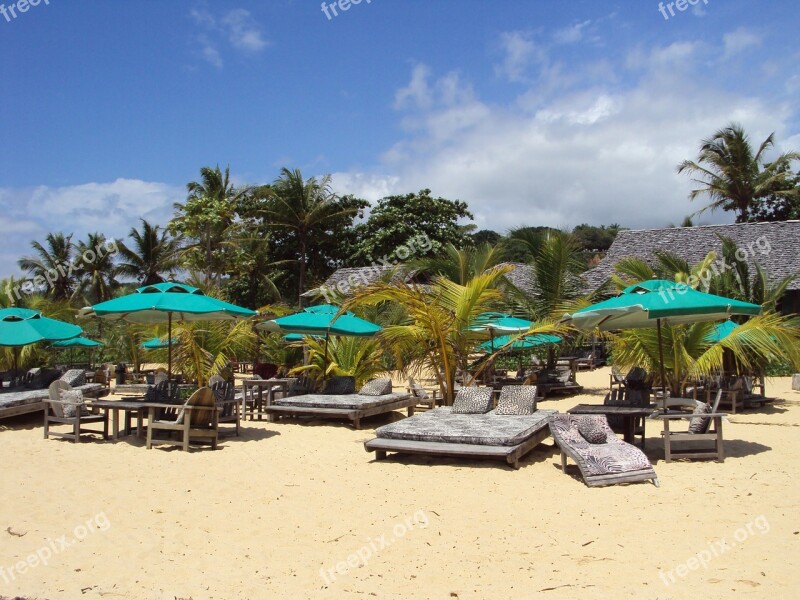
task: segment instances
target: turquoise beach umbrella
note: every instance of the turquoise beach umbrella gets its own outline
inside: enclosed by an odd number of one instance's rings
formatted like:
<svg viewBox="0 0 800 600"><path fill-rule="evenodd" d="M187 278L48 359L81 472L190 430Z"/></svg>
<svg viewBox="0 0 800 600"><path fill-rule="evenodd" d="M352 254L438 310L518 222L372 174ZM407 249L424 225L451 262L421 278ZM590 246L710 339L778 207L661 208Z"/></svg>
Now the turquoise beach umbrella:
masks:
<svg viewBox="0 0 800 600"><path fill-rule="evenodd" d="M85 308L81 312L82 316L95 316L102 319L113 320L123 320L135 323L168 323L168 332L167 339L171 341L172 337L172 320L185 321L225 320L245 319L256 315L255 311L234 305L206 295L200 289L177 282L165 282L137 288L133 293ZM171 377L172 344L168 342L168 376Z"/></svg>
<svg viewBox="0 0 800 600"><path fill-rule="evenodd" d="M728 320L728 321L714 325L711 332L703 340L714 343L715 343L720 341L725 338L735 330L739 326L732 321Z"/></svg>
<svg viewBox="0 0 800 600"><path fill-rule="evenodd" d="M104 345L103 343L83 337L78 337L70 339L52 342L51 347L58 348L96 348Z"/></svg>
<svg viewBox="0 0 800 600"><path fill-rule="evenodd" d="M153 350L164 349L169 348L170 344L174 345L177 344L177 340L173 338L168 340L155 337L140 344L140 348L147 350Z"/></svg>
<svg viewBox="0 0 800 600"><path fill-rule="evenodd" d="M527 336L520 337L515 340L509 345L514 335L508 335L500 336L488 342L484 342L478 346L478 350L487 353L493 353L495 349L514 350L521 350L533 348L543 345L560 343L563 339L558 336L547 334L535 334Z"/></svg>
<svg viewBox="0 0 800 600"><path fill-rule="evenodd" d="M565 315L562 321L584 330L595 329L610 330L657 327L661 378L665 386L665 379L661 324L677 325L726 319L733 315L759 315L762 308L758 305L698 291L686 285L666 280L653 279L630 286L615 297L584 308L570 315Z"/></svg>
<svg viewBox="0 0 800 600"><path fill-rule="evenodd" d="M40 312L29 309L12 307L10 308L0 309L0 346L13 347L17 348L43 341L54 341L65 340L79 336L83 332L82 328L76 325L45 317ZM17 370L18 354L14 350L14 370Z"/></svg>

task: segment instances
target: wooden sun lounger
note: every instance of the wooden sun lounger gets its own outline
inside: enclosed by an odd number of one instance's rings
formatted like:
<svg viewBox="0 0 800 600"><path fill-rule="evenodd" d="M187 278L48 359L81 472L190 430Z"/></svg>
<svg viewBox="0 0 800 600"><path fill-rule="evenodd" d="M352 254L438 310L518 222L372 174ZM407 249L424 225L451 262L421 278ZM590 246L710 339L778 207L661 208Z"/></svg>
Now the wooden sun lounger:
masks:
<svg viewBox="0 0 800 600"><path fill-rule="evenodd" d="M384 438L375 438L364 443L365 450L369 452L376 452L376 460L381 460L387 458L387 452L393 452L409 454L419 454L431 456L441 456L480 459L494 459L505 460L513 469L519 469L519 460L551 435L546 421L544 426L523 442L514 446L493 446L474 444L415 441Z"/></svg>
<svg viewBox="0 0 800 600"><path fill-rule="evenodd" d="M264 408L270 422L279 417L307 417L345 419L352 421L354 429L360 429L361 419L367 417L390 412L397 410L407 409L409 417L414 414L414 408L419 400L410 394L403 394L387 403L363 409L349 408L327 408L271 404ZM373 399L378 397L369 397Z"/></svg>
<svg viewBox="0 0 800 600"><path fill-rule="evenodd" d="M27 390L21 389L2 392L3 395L7 394L12 395L17 393L29 395L29 401L23 404L7 407L0 407L0 419L31 413L35 413L44 411L49 395L48 389L34 390ZM102 394L105 389L101 384L87 384L76 388L84 393L84 397L96 397Z"/></svg>

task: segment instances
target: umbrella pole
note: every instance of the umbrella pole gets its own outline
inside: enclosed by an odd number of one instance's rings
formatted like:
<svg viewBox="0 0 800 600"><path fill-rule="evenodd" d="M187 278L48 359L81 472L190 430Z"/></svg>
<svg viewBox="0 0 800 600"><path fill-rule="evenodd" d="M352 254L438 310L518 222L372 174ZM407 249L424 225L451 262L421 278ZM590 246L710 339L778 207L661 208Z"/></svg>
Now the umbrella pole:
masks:
<svg viewBox="0 0 800 600"><path fill-rule="evenodd" d="M662 392L664 395L663 399L664 401L664 407L666 407L666 400L667 384L665 375L665 371L663 349L662 335L661 324L661 319L657 319L657 331L659 352L660 364L660 373L662 385Z"/></svg>
<svg viewBox="0 0 800 600"><path fill-rule="evenodd" d="M172 355L171 351L172 339L172 333L171 335L172 327L172 314L170 311L168 314L168 380L171 380Z"/></svg>
<svg viewBox="0 0 800 600"><path fill-rule="evenodd" d="M323 370L323 381L325 380L326 376L328 356L328 351L329 333L326 329L325 345L324 347Z"/></svg>

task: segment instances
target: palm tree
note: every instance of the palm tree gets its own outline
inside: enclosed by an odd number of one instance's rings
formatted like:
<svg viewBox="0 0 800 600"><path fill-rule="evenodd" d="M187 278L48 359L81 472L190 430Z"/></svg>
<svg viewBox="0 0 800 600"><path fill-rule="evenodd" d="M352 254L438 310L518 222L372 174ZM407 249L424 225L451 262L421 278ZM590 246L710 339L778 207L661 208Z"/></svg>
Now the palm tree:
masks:
<svg viewBox="0 0 800 600"><path fill-rule="evenodd" d="M378 338L362 338L342 336L331 337L326 346L325 339L307 338L301 343L293 344L297 347L305 345L308 349L308 364L293 369L290 374L301 373L311 373L315 379L319 379L323 376L351 376L355 378L357 388L376 375L386 371L381 344Z"/></svg>
<svg viewBox="0 0 800 600"><path fill-rule="evenodd" d="M119 242L119 252L124 260L119 265L119 273L135 278L141 285L149 285L165 281L163 276L170 274L180 266L180 262L178 258L179 243L178 239L171 236L168 230L162 229L157 225L153 226L145 220L141 219L142 229L131 228L129 235L133 242L133 249L123 242Z"/></svg>
<svg viewBox="0 0 800 600"><path fill-rule="evenodd" d="M408 270L423 273L428 273L444 277L456 283L463 285L475 276L485 272L501 263L503 258L501 249L495 246L484 244L474 247L459 248L451 243L446 245L439 256L419 258L408 263Z"/></svg>
<svg viewBox="0 0 800 600"><path fill-rule="evenodd" d="M470 354L481 340L480 335L468 329L480 314L492 310L503 297L497 286L499 280L513 268L507 265L494 267L473 277L462 285L440 276L433 278L429 284L422 286L414 284L408 285L396 279L392 282L378 281L359 289L346 306L373 306L388 302L403 305L408 316L406 324L386 326L379 335L395 355L402 367L423 368L434 373L447 404L453 403L457 369L466 374ZM556 325L546 324L531 329L530 333L548 333L560 330ZM401 361L411 361L407 365Z"/></svg>
<svg viewBox="0 0 800 600"><path fill-rule="evenodd" d="M114 254L107 250L107 241L104 235L100 233L88 234L87 241L80 241L77 246L77 253L82 257L78 273L81 280L80 284L84 295L90 304L95 304L111 299L115 290L119 288L120 284L116 279L119 270L114 261Z"/></svg>
<svg viewBox="0 0 800 600"><path fill-rule="evenodd" d="M679 174L685 172L700 177L692 180L702 186L691 191L689 198L693 200L701 196L708 196L712 202L696 214L717 209L737 211L737 222L745 222L756 201L771 196L780 196L786 198L800 198L800 189L793 184L792 162L800 159L800 153L790 152L782 154L771 162L766 162L764 155L774 144L774 133L767 137L755 153L741 124L733 123L714 134L711 138L702 141L697 162L686 160L676 167Z"/></svg>
<svg viewBox="0 0 800 600"><path fill-rule="evenodd" d="M358 208L341 208L337 203L337 198L331 189L331 180L328 174L319 181L314 177L304 180L299 168L292 171L283 167L280 176L270 188L263 188L263 192L267 194L270 202L261 210L272 227L291 231L296 238L298 246L298 255L297 260L299 264L298 293L299 302L302 303L302 294L305 290L309 243L317 232L323 231L327 223L342 216L355 214Z"/></svg>
<svg viewBox="0 0 800 600"><path fill-rule="evenodd" d="M511 287L512 297L519 306L517 311L535 319L563 315L564 303L579 297L581 293L581 283L579 276L585 269L581 245L571 233L552 229L538 230L523 228L508 232L508 244L529 257L529 264L534 270L536 295L532 298L520 290Z"/></svg>
<svg viewBox="0 0 800 600"><path fill-rule="evenodd" d="M198 385L206 385L211 376L222 373L229 364L233 356L252 356L256 336L250 321L240 320L235 322L227 321L185 321L173 326L173 362L189 379L197 381Z"/></svg>
<svg viewBox="0 0 800 600"><path fill-rule="evenodd" d="M233 224L237 203L249 190L248 186L236 189L230 180L229 166L223 173L218 166L214 167L201 167L201 180L187 183L188 198L185 204L175 203L176 217L170 222L170 229L181 234L186 239L196 240L184 249L184 254L194 266L201 266L208 284L214 277L216 285L220 284L225 262L224 258L219 256L219 247L226 238L226 231Z"/></svg>
<svg viewBox="0 0 800 600"><path fill-rule="evenodd" d="M62 233L49 233L46 237L46 246L36 241L31 244L37 255L33 257L24 257L18 260L19 267L31 275L35 286L40 289L44 289L45 294L57 300L71 299L77 278L73 273L75 268L73 263L75 247L72 241L72 234L66 235Z"/></svg>

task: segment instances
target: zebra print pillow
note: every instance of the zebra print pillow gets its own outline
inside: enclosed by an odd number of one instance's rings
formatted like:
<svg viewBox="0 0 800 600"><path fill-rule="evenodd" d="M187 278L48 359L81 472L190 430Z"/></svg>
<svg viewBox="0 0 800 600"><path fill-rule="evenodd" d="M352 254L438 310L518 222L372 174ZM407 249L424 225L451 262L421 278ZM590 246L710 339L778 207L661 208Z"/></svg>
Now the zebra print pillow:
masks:
<svg viewBox="0 0 800 600"><path fill-rule="evenodd" d="M62 391L60 395L61 401L66 403L62 405L63 415L66 418L73 418L79 414L82 416L88 416L90 413L88 409L84 404L83 395L80 390L69 390L67 391Z"/></svg>
<svg viewBox="0 0 800 600"><path fill-rule="evenodd" d="M457 414L482 414L488 412L491 408L492 388L488 387L471 387L460 389L457 394L452 407L452 413Z"/></svg>
<svg viewBox="0 0 800 600"><path fill-rule="evenodd" d="M536 386L518 385L507 385L502 387L501 393L495 413L499 415L528 415L533 414L536 410Z"/></svg>
<svg viewBox="0 0 800 600"><path fill-rule="evenodd" d="M710 418L697 416L691 419L688 429L688 433L693 434L702 434L707 432L710 424ZM693 414L699 415L711 413L711 406L706 403L698 402L698 403L693 412Z"/></svg>

